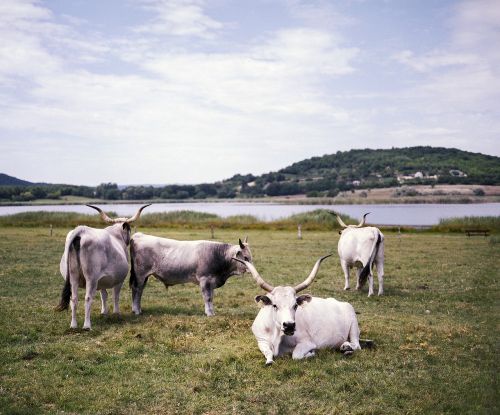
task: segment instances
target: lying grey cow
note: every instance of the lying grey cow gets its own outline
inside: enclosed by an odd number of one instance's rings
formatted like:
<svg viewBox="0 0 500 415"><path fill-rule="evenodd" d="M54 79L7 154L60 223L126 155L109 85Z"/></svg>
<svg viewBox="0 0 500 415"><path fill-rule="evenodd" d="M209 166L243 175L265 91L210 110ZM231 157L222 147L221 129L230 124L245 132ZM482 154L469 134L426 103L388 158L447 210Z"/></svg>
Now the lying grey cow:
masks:
<svg viewBox="0 0 500 415"><path fill-rule="evenodd" d="M232 261L232 256L251 262L252 256L246 238L237 245L208 241L181 241L136 233L131 239L131 268L130 285L132 289L132 311L136 314L141 314L141 299L144 287L150 274L154 276L164 283L166 287L189 282L199 284L205 304L205 315L214 316L213 301L213 289L223 286L229 277L243 273L247 270L245 266Z"/></svg>
<svg viewBox="0 0 500 415"><path fill-rule="evenodd" d="M97 229L85 226L78 226L67 234L64 251L60 264L60 272L65 280L60 303L56 309L60 311L67 309L71 299L71 309L72 313L71 328L77 328L76 312L78 297L78 287L86 288L85 301L85 319L83 329L91 329L90 314L91 305L97 290L101 290L102 307L101 312L106 315L108 311L107 302L107 289L113 287L114 312L119 314L119 296L122 285L128 272L128 247L130 239L130 224L138 219L143 209L149 205L142 206L132 218L118 218L112 219L99 208L91 205L86 205L97 210L104 221L114 224L103 229Z"/></svg>
<svg viewBox="0 0 500 415"><path fill-rule="evenodd" d="M368 278L369 286L368 296L373 295L373 265L376 265L378 281L379 283L378 295L382 295L384 291L383 285L384 279L384 236L378 228L369 226L364 227L366 217L369 213L365 214L361 222L357 225L346 225L338 215L334 212L329 212L336 216L338 222L343 228L338 244L338 250L341 266L343 270L345 278L345 283L344 290L349 290L349 270L353 267L357 267L357 282L356 289L360 290Z"/></svg>
<svg viewBox="0 0 500 415"><path fill-rule="evenodd" d="M356 314L352 306L346 302L340 302L332 298L323 299L306 294L299 296L295 295L309 286L313 281L323 260L332 255L327 255L317 260L310 274L305 281L295 287L287 286L274 287L264 281L255 268L250 262L234 259L245 264L259 286L269 294L255 296L255 302L263 304L252 326L252 331L257 340L258 346L266 359L266 365L273 364L273 358L292 352L292 359L300 359L314 356L316 349L331 348L337 349L346 355L352 354L354 350L360 349L359 330ZM366 341L366 345L372 345L372 341Z"/></svg>

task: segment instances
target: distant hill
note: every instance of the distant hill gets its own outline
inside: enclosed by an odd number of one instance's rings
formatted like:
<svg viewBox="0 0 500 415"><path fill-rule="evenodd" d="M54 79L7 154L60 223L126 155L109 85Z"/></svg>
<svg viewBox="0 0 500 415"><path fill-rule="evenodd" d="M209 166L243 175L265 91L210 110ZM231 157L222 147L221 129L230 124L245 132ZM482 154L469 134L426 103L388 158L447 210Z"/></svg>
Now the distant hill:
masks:
<svg viewBox="0 0 500 415"><path fill-rule="evenodd" d="M0 173L0 186L10 185L15 186L29 186L34 184L34 183L16 178L17 177L10 176L6 174L2 173Z"/></svg>
<svg viewBox="0 0 500 415"><path fill-rule="evenodd" d="M236 175L222 182L225 186L233 187L241 194L256 195L290 195L302 193L316 193L320 195L335 196L336 193L354 188L394 187L403 184L418 184L447 183L500 185L500 157L491 156L454 149L434 147L411 147L374 150L370 149L344 151L303 160L279 170L258 176L250 175Z"/></svg>

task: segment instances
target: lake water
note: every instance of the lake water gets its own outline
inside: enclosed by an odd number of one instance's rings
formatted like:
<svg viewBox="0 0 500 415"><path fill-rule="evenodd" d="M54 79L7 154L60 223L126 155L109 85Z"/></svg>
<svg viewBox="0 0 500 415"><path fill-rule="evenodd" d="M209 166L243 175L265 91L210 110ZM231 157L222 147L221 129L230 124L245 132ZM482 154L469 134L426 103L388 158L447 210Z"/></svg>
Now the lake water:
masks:
<svg viewBox="0 0 500 415"><path fill-rule="evenodd" d="M426 226L438 224L441 218L472 216L500 216L500 203L468 204L409 204L361 205L295 205L291 204L223 202L219 203L156 203L147 208L144 212L166 212L180 210L191 210L216 214L222 217L245 214L253 215L262 220L266 221L288 217L293 214L311 211L317 209L328 209L360 219L364 213L371 212L366 221L372 224L381 225L393 225ZM0 216L30 211L49 211L89 213L96 212L84 205L47 205L43 206L0 206ZM135 204L110 204L99 206L105 210L115 212L120 216L131 216L136 212L139 206Z"/></svg>

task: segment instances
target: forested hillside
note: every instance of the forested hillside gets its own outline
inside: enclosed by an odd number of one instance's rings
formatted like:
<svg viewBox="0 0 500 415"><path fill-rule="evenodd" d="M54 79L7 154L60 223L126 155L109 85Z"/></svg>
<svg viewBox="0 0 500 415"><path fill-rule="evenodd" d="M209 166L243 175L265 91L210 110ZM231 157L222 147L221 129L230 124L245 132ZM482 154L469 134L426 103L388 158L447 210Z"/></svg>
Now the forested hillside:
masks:
<svg viewBox="0 0 500 415"><path fill-rule="evenodd" d="M409 148L376 150L367 149L346 151L311 158L293 164L280 170L257 176L250 174L238 174L221 182L192 185L140 186L129 186L121 187L114 183L103 183L97 187L47 184L34 184L4 175L3 176L14 180L11 185L0 186L0 200L27 201L38 199L57 199L63 196L82 196L88 198L112 200L183 199L190 199L280 196L303 194L310 196L321 196L334 197L340 192L356 189L366 189L421 184L455 184L500 185L500 157L491 156L454 149L427 147L413 147Z"/></svg>
<svg viewBox="0 0 500 415"><path fill-rule="evenodd" d="M313 192L318 195L335 196L338 192L358 188L394 187L403 184L471 184L496 185L500 184L500 158L453 149L426 147L412 147L399 149L375 150L368 149L343 152L307 159L293 164L280 170L257 177L250 175L245 176L237 175L222 183L241 187L241 194L258 195L288 195Z"/></svg>

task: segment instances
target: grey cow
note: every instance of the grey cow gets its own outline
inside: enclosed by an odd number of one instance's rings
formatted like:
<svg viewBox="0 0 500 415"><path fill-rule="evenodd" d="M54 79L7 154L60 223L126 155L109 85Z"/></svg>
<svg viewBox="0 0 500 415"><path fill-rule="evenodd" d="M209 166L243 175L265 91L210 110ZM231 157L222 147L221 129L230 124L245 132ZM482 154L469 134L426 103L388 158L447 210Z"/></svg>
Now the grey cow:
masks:
<svg viewBox="0 0 500 415"><path fill-rule="evenodd" d="M128 247L130 240L130 224L138 219L143 209L149 205L142 206L132 218L118 218L112 219L99 208L91 205L86 205L97 210L104 221L113 224L103 229L97 229L85 226L79 226L69 232L66 238L65 247L60 263L60 272L65 280L65 284L62 291L60 303L56 309L60 311L68 308L71 301L71 328L77 328L76 311L78 299L78 287L86 288L85 301L85 319L83 329L91 329L90 314L90 309L97 290L101 291L102 308L101 312L106 315L108 311L107 302L107 289L113 287L114 312L119 313L119 293L128 272Z"/></svg>
<svg viewBox="0 0 500 415"><path fill-rule="evenodd" d="M247 238L236 245L210 241L181 241L153 236L140 233L135 233L131 241L131 268L130 285L132 289L132 311L136 314L141 314L141 297L148 278L151 274L164 283L166 287L191 282L200 286L205 305L205 315L214 316L213 301L213 295L214 289L223 286L229 277L246 272L246 266L232 260L233 256L245 261L252 262L252 257Z"/></svg>

